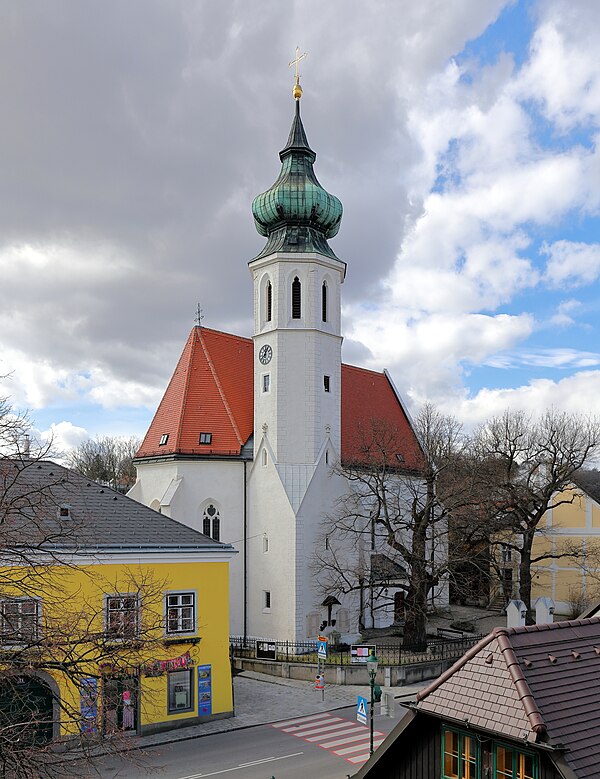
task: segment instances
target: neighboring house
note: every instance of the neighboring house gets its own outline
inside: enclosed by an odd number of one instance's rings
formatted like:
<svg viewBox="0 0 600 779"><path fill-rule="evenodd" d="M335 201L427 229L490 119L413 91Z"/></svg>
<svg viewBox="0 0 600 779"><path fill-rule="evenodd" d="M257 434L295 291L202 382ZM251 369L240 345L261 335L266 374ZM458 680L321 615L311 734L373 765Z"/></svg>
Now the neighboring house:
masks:
<svg viewBox="0 0 600 779"><path fill-rule="evenodd" d="M233 715L232 692L228 645L228 566L235 550L51 461L16 461L0 459L0 512L3 530L0 573L0 644L3 661L0 688L0 711L6 726L7 701L35 699L40 713L40 741L69 736L82 730L110 732L124 730L146 733Z"/></svg>
<svg viewBox="0 0 600 779"><path fill-rule="evenodd" d="M255 199L252 208L257 230L268 239L262 251L248 264L254 287L254 336L250 339L198 326L193 327L178 364L135 459L139 477L129 496L214 538L228 541L241 551L231 570L231 634L297 640L316 636L323 623L348 637L356 636L362 615L358 599L319 591L309 566L323 519L350 488L345 478L332 472L332 465L356 458L358 430L375 419L398 431L402 450L395 453L407 472L417 473L422 455L408 414L389 375L341 364L341 289L347 265L336 256L327 241L338 233L343 205L321 187L312 168L316 156L308 144L297 103L288 141L281 153L281 174L273 186ZM394 608L388 612L388 625L394 620Z"/></svg>
<svg viewBox="0 0 600 779"><path fill-rule="evenodd" d="M532 592L532 601L544 596L550 597L555 601L556 613L570 615L581 610L585 604L597 599L600 592L600 470L582 470L574 474L572 486L561 494L565 502L545 514L545 525L534 542L533 557L543 551L551 551L556 554L573 551L578 557L567 556L548 559L532 564L533 587Z"/></svg>
<svg viewBox="0 0 600 779"><path fill-rule="evenodd" d="M418 695L416 702L354 779L590 779L600 776L600 617L507 629L497 628L468 652L452 667Z"/></svg>

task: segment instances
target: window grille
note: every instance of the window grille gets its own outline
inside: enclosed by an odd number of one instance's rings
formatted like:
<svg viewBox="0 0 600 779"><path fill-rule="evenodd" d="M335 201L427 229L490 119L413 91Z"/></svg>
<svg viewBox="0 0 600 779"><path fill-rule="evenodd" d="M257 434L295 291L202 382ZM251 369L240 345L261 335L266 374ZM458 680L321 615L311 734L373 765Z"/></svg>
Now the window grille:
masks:
<svg viewBox="0 0 600 779"><path fill-rule="evenodd" d="M295 277L292 284L292 319L301 319L301 283L298 277Z"/></svg>
<svg viewBox="0 0 600 779"><path fill-rule="evenodd" d="M272 320L272 284L268 280L266 288L266 321L269 322Z"/></svg>

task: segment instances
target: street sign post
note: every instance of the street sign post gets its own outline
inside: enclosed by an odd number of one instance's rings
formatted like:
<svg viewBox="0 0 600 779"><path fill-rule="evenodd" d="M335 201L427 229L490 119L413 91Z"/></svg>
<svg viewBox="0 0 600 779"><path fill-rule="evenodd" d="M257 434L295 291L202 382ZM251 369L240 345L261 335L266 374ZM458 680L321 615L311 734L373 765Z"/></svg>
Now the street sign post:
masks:
<svg viewBox="0 0 600 779"><path fill-rule="evenodd" d="M368 700L361 696L357 696L357 705L356 718L358 722L365 725L367 724L368 710Z"/></svg>

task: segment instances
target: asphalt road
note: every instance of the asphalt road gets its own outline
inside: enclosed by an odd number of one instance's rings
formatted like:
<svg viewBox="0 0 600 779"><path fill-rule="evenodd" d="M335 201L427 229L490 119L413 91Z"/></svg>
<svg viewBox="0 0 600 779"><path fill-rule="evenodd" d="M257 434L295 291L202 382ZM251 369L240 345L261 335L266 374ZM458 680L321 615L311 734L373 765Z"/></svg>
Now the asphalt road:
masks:
<svg viewBox="0 0 600 779"><path fill-rule="evenodd" d="M122 756L105 757L96 767L98 772L83 771L78 776L99 776L103 779L201 779L216 777L223 779L304 779L313 776L323 779L345 779L357 771L360 765L347 762L357 751L351 738L361 729L355 721L355 707L349 708L314 716L314 721L305 717L299 725L292 725L287 732L272 725L263 725L166 745L160 748L145 749ZM382 734L387 733L396 723L403 710L398 706L396 718L376 716L374 730ZM340 725L351 735L338 731ZM334 754L333 750L342 751L346 754ZM318 742L334 746L323 747ZM298 728L298 735L293 734L294 728ZM358 755L365 751L358 748Z"/></svg>

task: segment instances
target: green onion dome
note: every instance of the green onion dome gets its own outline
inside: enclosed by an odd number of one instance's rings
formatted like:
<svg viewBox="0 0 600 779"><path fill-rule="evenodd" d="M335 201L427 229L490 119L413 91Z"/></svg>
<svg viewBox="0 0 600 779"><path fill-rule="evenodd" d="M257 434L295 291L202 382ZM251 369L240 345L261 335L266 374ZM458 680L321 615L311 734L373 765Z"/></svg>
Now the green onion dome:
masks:
<svg viewBox="0 0 600 779"><path fill-rule="evenodd" d="M270 189L254 198L252 209L256 228L260 235L267 237L267 244L256 259L277 252L316 252L337 259L326 241L338 234L343 210L340 200L326 191L319 183L313 170L316 154L309 146L300 116L299 100L296 100L296 111L286 146L280 153L282 168L279 176Z"/></svg>

